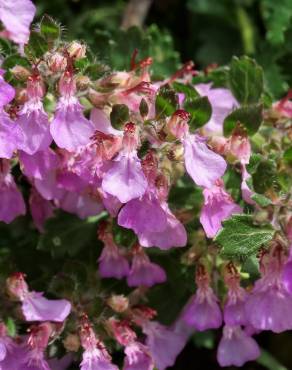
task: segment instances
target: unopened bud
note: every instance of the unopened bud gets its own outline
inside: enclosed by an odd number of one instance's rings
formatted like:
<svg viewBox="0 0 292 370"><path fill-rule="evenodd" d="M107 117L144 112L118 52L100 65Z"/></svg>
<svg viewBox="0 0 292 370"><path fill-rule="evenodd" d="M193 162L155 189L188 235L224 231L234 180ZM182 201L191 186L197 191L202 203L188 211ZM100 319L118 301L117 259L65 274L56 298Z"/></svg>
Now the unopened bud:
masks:
<svg viewBox="0 0 292 370"><path fill-rule="evenodd" d="M78 335L74 334L68 334L64 340L63 339L63 344L66 350L70 352L78 352L78 351L80 347L80 340Z"/></svg>
<svg viewBox="0 0 292 370"><path fill-rule="evenodd" d="M61 54L57 52L57 53L52 54L49 58L47 63L50 70L55 73L62 72L66 69L67 65L67 59Z"/></svg>
<svg viewBox="0 0 292 370"><path fill-rule="evenodd" d="M107 303L114 311L119 313L123 312L127 310L129 306L129 303L128 298L123 295L112 295L107 301Z"/></svg>
<svg viewBox="0 0 292 370"><path fill-rule="evenodd" d="M86 46L76 41L74 41L68 46L67 50L71 58L80 59L85 57L86 55Z"/></svg>
<svg viewBox="0 0 292 370"><path fill-rule="evenodd" d="M31 74L31 72L26 68L22 66L18 65L17 65L10 69L10 71L14 77L18 80L22 81L26 81L27 79Z"/></svg>
<svg viewBox="0 0 292 370"><path fill-rule="evenodd" d="M80 90L86 90L89 86L91 81L90 80L87 76L77 76L75 80L76 81L76 85L79 91Z"/></svg>

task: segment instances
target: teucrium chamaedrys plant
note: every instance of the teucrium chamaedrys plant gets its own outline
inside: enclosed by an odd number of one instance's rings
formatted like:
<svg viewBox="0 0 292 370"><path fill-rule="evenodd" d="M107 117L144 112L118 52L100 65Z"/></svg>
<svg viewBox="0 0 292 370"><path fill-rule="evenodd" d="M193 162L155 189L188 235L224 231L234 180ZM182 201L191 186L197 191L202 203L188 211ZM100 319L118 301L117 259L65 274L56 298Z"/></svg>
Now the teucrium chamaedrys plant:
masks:
<svg viewBox="0 0 292 370"><path fill-rule="evenodd" d="M125 57L130 61L128 70L118 71L100 63L87 49L84 43L63 41L60 25L47 16L28 34L35 9L29 0L0 1L0 18L5 29L2 33L3 55L0 82L0 160L1 279L7 286L1 290L0 367L4 369L64 369L74 362L84 370L118 369L109 353L124 347L123 369L162 370L173 365L177 356L193 333L223 327L223 335L218 346L217 359L221 366L239 366L260 356L260 349L252 335L264 330L279 332L292 329L292 283L290 246L292 238L291 193L291 109L290 95L273 104L264 90L264 77L261 67L249 57L233 58L229 66L206 73L195 70L192 62L187 63L173 75L158 79L151 74L152 58L140 59L137 49ZM211 84L220 73L221 88ZM13 11L17 5L24 11L18 13ZM244 289L253 283L253 289Z"/></svg>

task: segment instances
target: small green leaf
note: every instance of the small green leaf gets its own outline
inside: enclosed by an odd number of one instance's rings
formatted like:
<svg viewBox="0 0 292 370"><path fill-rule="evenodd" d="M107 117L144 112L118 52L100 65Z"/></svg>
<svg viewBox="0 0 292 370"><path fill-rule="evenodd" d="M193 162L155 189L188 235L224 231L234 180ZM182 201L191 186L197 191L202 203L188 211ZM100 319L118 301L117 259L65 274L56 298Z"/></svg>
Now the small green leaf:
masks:
<svg viewBox="0 0 292 370"><path fill-rule="evenodd" d="M251 105L239 108L235 110L226 117L224 121L224 135L229 136L239 121L246 128L249 135L252 135L256 133L260 126L262 121L262 107L261 103L256 105Z"/></svg>
<svg viewBox="0 0 292 370"><path fill-rule="evenodd" d="M110 117L111 123L114 128L119 129L123 126L122 125L128 121L129 121L129 107L123 104L117 104L112 107L112 112L111 110Z"/></svg>
<svg viewBox="0 0 292 370"><path fill-rule="evenodd" d="M159 90L156 99L155 103L156 115L158 119L168 117L166 116L171 116L179 107L178 102L178 98L174 90L168 85L163 85Z"/></svg>
<svg viewBox="0 0 292 370"><path fill-rule="evenodd" d="M255 194L251 196L251 199L255 201L256 203L262 207L266 207L271 204L272 204L272 201L268 198L261 194Z"/></svg>
<svg viewBox="0 0 292 370"><path fill-rule="evenodd" d="M195 89L192 85L185 84L177 82L173 82L172 86L177 93L183 93L185 96L186 101L192 100L198 98L199 96L198 92Z"/></svg>
<svg viewBox="0 0 292 370"><path fill-rule="evenodd" d="M25 53L28 58L38 58L44 55L48 50L48 45L47 41L40 33L36 31L32 31L30 34L29 42L25 45L24 49Z"/></svg>
<svg viewBox="0 0 292 370"><path fill-rule="evenodd" d="M82 58L74 60L74 67L78 69L79 70L83 70L89 66L90 64L89 59L85 57L86 58Z"/></svg>
<svg viewBox="0 0 292 370"><path fill-rule="evenodd" d="M292 164L292 147L289 148L284 152L283 157L284 161L290 164Z"/></svg>
<svg viewBox="0 0 292 370"><path fill-rule="evenodd" d="M30 64L28 60L25 58L17 54L13 54L6 58L5 59L3 62L2 67L7 71L12 68L18 65L25 67L30 68Z"/></svg>
<svg viewBox="0 0 292 370"><path fill-rule="evenodd" d="M212 114L212 108L210 103L207 97L205 95L204 97L200 97L185 103L184 108L185 106L185 110L191 114L191 119L189 124L190 126L193 130L203 126L204 124L208 122Z"/></svg>
<svg viewBox="0 0 292 370"><path fill-rule="evenodd" d="M258 165L256 170L252 175L253 185L256 192L260 194L264 194L267 190L271 188L275 185L277 184L277 172L276 165L274 161L270 159L262 159L262 160Z"/></svg>
<svg viewBox="0 0 292 370"><path fill-rule="evenodd" d="M43 37L48 41L51 42L56 40L60 37L61 33L61 29L60 25L48 15L44 15L40 23L40 32Z"/></svg>
<svg viewBox="0 0 292 370"><path fill-rule="evenodd" d="M12 317L7 317L9 318L7 319L5 325L6 323L6 326L8 333L9 336L14 337L16 334L16 327L14 319L10 318Z"/></svg>
<svg viewBox="0 0 292 370"><path fill-rule="evenodd" d="M263 91L263 71L261 67L252 59L246 56L240 57L242 58L233 57L230 65L229 78L229 83L233 94L240 103L244 105L258 103Z"/></svg>
<svg viewBox="0 0 292 370"><path fill-rule="evenodd" d="M252 216L248 215L234 215L223 223L223 227L216 236L215 241L222 246L221 255L231 259L244 259L256 253L262 245L272 240L275 232L271 225L264 225L260 226L254 224Z"/></svg>

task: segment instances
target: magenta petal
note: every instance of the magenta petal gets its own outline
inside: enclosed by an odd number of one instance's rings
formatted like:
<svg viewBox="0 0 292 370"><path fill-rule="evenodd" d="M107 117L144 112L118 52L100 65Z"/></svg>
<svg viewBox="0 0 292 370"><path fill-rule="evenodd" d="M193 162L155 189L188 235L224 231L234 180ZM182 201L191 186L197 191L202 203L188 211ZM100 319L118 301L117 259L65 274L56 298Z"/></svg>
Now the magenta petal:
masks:
<svg viewBox="0 0 292 370"><path fill-rule="evenodd" d="M82 361L80 365L80 370L118 370L118 368L110 362L110 360L100 355L100 350L96 349L92 349L94 350L86 350L83 352Z"/></svg>
<svg viewBox="0 0 292 370"><path fill-rule="evenodd" d="M9 84L5 81L2 75L3 75L5 71L0 69L0 108L2 108L13 100L15 96L15 89ZM0 6L0 18L1 16L1 4Z"/></svg>
<svg viewBox="0 0 292 370"><path fill-rule="evenodd" d="M99 214L103 209L103 205L98 201L92 197L88 194L84 193L85 194L80 194L73 192L67 192L64 196L60 201L60 207L64 210L70 213L73 213L77 215L82 219L84 219L90 216L95 216Z"/></svg>
<svg viewBox="0 0 292 370"><path fill-rule="evenodd" d="M205 201L201 212L200 221L203 227L206 234L208 238L213 238L222 227L222 221L226 220L233 214L242 213L241 207L234 203L231 197L226 193L224 189L218 186L214 186L210 189L204 189L203 193Z"/></svg>
<svg viewBox="0 0 292 370"><path fill-rule="evenodd" d="M144 286L149 287L153 286L153 285L165 282L167 279L165 271L157 264L150 262L149 258L143 253L142 255L138 254L134 255L131 268L127 278L127 282L130 287Z"/></svg>
<svg viewBox="0 0 292 370"><path fill-rule="evenodd" d="M187 304L183 311L183 318L185 322L199 331L204 331L210 329L214 329L219 328L222 324L222 314L220 308L218 304L217 299L211 288L205 292L201 292L200 287L194 296L190 300Z"/></svg>
<svg viewBox="0 0 292 370"><path fill-rule="evenodd" d="M57 177L58 186L63 188L71 192L80 192L84 190L88 185L88 182L84 179L76 174L65 170L63 171L58 172Z"/></svg>
<svg viewBox="0 0 292 370"><path fill-rule="evenodd" d="M147 186L147 181L143 172L140 161L137 156L136 150L130 153L121 153L112 163L112 165L105 175L102 182L102 190L112 195L117 197L122 203L126 203L133 199L137 198L141 196L145 193Z"/></svg>
<svg viewBox="0 0 292 370"><path fill-rule="evenodd" d="M32 292L22 301L22 310L26 320L29 321L48 321L63 322L71 312L71 306L70 302L64 299L58 300L49 300L43 297L42 293Z"/></svg>
<svg viewBox="0 0 292 370"><path fill-rule="evenodd" d="M28 41L29 35L29 31L30 25L35 15L36 9L33 3L29 0L2 0L0 7L0 18L9 34L9 37L15 42L20 44L24 44Z"/></svg>
<svg viewBox="0 0 292 370"><path fill-rule="evenodd" d="M121 210L118 217L118 223L120 226L134 230L137 234L144 231L157 232L162 231L166 228L167 224L167 218L166 213L156 198L152 197L146 194L140 199L134 199L128 202Z"/></svg>
<svg viewBox="0 0 292 370"><path fill-rule="evenodd" d="M48 118L47 114L42 109L30 110L25 107L23 111L19 116L16 122L17 122L23 133L23 141L19 148L28 154L32 155L39 151L45 150L51 145L52 139L49 129L49 125Z"/></svg>
<svg viewBox="0 0 292 370"><path fill-rule="evenodd" d="M214 184L216 180L220 178L224 173L227 166L225 160L219 155L214 152L208 148L205 139L197 135L190 135L185 138L183 143L185 152L184 154L186 170L196 184L203 187L207 188L211 188Z"/></svg>
<svg viewBox="0 0 292 370"><path fill-rule="evenodd" d="M31 214L35 225L37 229L41 232L44 232L44 227L45 221L53 215L53 207L51 203L47 200L40 196L38 192L36 191L31 191L31 194L29 199L30 209Z"/></svg>
<svg viewBox="0 0 292 370"><path fill-rule="evenodd" d="M128 276L130 270L128 261L120 252L116 246L105 246L103 249L98 261L99 261L99 273L101 277L106 278L112 278L121 279Z"/></svg>
<svg viewBox="0 0 292 370"><path fill-rule="evenodd" d="M108 193L102 191L102 189L99 189L99 192L102 198L103 205L112 217L116 217L122 205L122 203L115 197L110 194L106 194Z"/></svg>
<svg viewBox="0 0 292 370"><path fill-rule="evenodd" d="M34 184L39 193L41 194L43 198L47 200L60 199L64 196L65 192L65 190L59 188L56 179L56 171L52 171L48 173L41 179L35 179Z"/></svg>
<svg viewBox="0 0 292 370"><path fill-rule="evenodd" d="M292 263L291 256L290 258L286 264L285 265L283 271L283 283L285 287L290 294L292 294ZM290 252L291 254L291 251Z"/></svg>
<svg viewBox="0 0 292 370"><path fill-rule="evenodd" d="M148 351L147 347L146 347L142 344L137 342L133 342L126 346L125 351L126 357L124 361L124 365L123 370L153 370L154 366L153 361Z"/></svg>
<svg viewBox="0 0 292 370"><path fill-rule="evenodd" d="M55 358L48 360L49 365L51 370L67 370L69 366L72 362L73 361L73 357L71 353L66 354L66 355L59 359Z"/></svg>
<svg viewBox="0 0 292 370"><path fill-rule="evenodd" d="M106 115L101 109L93 108L91 111L90 115L90 119L93 123L95 127L95 129L106 134L121 135L122 135L122 131L117 130L112 127L109 119Z"/></svg>
<svg viewBox="0 0 292 370"><path fill-rule="evenodd" d="M23 140L23 135L21 130L17 124L10 119L6 112L3 111L0 115L0 158L5 158L10 159L12 156L14 151L19 148L20 144Z"/></svg>
<svg viewBox="0 0 292 370"><path fill-rule="evenodd" d="M22 194L18 189L11 175L7 175L9 179L9 183L3 186L0 185L1 200L0 205L0 221L4 221L5 223L9 223L13 221L17 217L26 213L26 208Z"/></svg>
<svg viewBox="0 0 292 370"><path fill-rule="evenodd" d="M19 156L20 161L22 166L22 170L25 175L29 177L32 177L36 179L42 179L51 171L57 168L58 164L59 164L59 160L57 155L52 149L48 148L47 150L43 151L39 151L32 155L30 155L24 152L20 151Z"/></svg>
<svg viewBox="0 0 292 370"><path fill-rule="evenodd" d="M225 326L223 330L223 336L219 344L217 354L217 359L221 367L228 366L241 366L247 362L257 359L260 355L260 351L259 347L257 343L253 338L249 336L239 327L233 327Z"/></svg>
<svg viewBox="0 0 292 370"><path fill-rule="evenodd" d="M92 122L85 118L82 112L83 108L78 102L76 98L71 97L72 102L68 104L62 97L60 100L55 116L50 126L51 134L58 147L66 149L70 152L77 151L79 147L89 144L90 138L94 134L95 128Z"/></svg>
<svg viewBox="0 0 292 370"><path fill-rule="evenodd" d="M143 327L143 332L147 335L146 344L149 350L154 361L155 365L158 370L163 370L175 363L176 358L181 351L185 345L185 338L181 335L162 325L154 321L145 323Z"/></svg>

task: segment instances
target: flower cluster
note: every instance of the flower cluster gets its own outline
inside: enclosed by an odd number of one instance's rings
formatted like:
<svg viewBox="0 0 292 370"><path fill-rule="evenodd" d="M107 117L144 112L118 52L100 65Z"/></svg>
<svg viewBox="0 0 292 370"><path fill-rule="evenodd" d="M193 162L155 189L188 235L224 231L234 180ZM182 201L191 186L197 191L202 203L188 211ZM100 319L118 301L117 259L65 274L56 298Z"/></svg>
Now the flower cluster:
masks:
<svg viewBox="0 0 292 370"><path fill-rule="evenodd" d="M238 261L227 261L218 256L218 249L211 250L212 240L222 229L225 221L249 209L260 213L260 205L255 201L250 172L251 144L247 130L239 119L228 137L223 136L223 123L227 116L241 106L229 89L192 81L197 72L189 62L168 79L154 80L151 71L152 58L137 60L137 52L133 53L130 71L111 71L96 80L81 72L77 62L86 58L86 46L76 41L53 46L41 56L30 60L30 68L17 66L9 71L0 70L0 221L9 224L20 216L31 217L38 232L45 233L47 220L53 218L59 209L85 220L92 216L99 220L97 235L103 246L96 265L99 278L125 280L127 294L103 293L99 296L102 308L99 317L90 314L90 307L97 296L84 293L81 298L70 292L62 299L46 299L43 293L30 290L24 272L11 273L6 282L7 303L17 309L17 321L28 323L27 332L12 336L4 320L0 322L0 369L17 369L34 370L65 369L70 363L79 361L81 370L118 370L105 345L110 338L125 353L123 370L163 370L172 365L194 331L224 328L216 357L221 366L239 366L260 356L260 349L253 336L266 329L277 333L292 329L292 253L289 247L291 243L292 217L279 220L273 212L266 217L280 234L258 254L260 276L253 287L248 287ZM169 327L155 319L157 312L145 303L148 290L153 286L167 282L169 272L147 253L150 247L164 251L174 248L182 249L188 265L195 266L196 291L185 304L175 322ZM20 53L29 41L29 28L35 12L34 5L28 0L8 1L0 0L0 18L5 28L1 35L20 45ZM198 218L206 237L206 247L203 251L195 248L191 236L190 210L176 207L170 201L171 193L185 177L202 196L202 204ZM191 98L208 101L212 112L202 127L195 127L191 124L196 117L188 107ZM292 117L289 96L265 113L287 120ZM236 202L228 191L226 177L229 166L236 169L239 184ZM114 235L114 227L129 229L134 236L134 243L120 246ZM63 344L68 353L60 359L47 350L62 333L65 337ZM9 83L6 79L7 71L12 75ZM224 284L219 290L218 276Z"/></svg>

